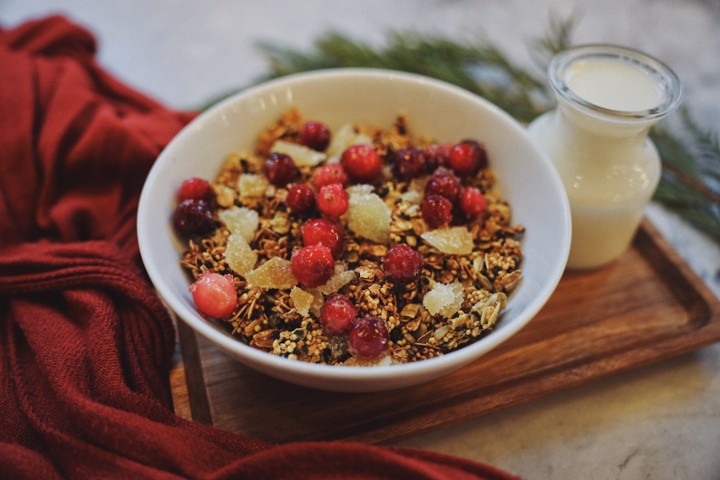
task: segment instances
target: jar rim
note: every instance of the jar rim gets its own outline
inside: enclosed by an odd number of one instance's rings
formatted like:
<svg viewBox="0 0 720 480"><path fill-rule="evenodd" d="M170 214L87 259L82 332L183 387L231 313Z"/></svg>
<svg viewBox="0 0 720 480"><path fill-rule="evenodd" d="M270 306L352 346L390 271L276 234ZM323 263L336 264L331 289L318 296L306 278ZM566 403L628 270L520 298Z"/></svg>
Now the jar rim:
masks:
<svg viewBox="0 0 720 480"><path fill-rule="evenodd" d="M548 75L551 87L559 98L589 113L618 120L633 121L656 121L674 111L680 105L683 95L683 89L679 78L671 68L656 58L635 49L609 44L586 44L571 48L561 52L554 56L548 68ZM605 107L592 102L580 96L572 90L566 82L564 73L576 62L590 59L613 59L637 66L649 73L661 81L665 92L664 99L657 105L651 108L642 110L621 110Z"/></svg>

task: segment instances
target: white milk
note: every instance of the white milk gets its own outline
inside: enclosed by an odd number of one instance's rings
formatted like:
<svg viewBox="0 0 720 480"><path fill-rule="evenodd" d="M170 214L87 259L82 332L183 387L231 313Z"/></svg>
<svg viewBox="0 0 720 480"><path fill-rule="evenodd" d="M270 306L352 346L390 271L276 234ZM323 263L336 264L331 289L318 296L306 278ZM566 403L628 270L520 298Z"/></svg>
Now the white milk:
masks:
<svg viewBox="0 0 720 480"><path fill-rule="evenodd" d="M656 149L646 134L658 118L672 111L679 102L679 83L669 85L670 80L677 81L672 73L658 72L658 62L653 60L652 68L627 59L627 51L613 47L579 47L555 58L550 69L550 79L558 97L558 108L536 119L527 129L534 141L553 161L563 181L570 202L572 218L572 240L568 268L590 268L602 265L616 258L629 246L643 213L659 182L661 167ZM631 50L631 55L641 55Z"/></svg>

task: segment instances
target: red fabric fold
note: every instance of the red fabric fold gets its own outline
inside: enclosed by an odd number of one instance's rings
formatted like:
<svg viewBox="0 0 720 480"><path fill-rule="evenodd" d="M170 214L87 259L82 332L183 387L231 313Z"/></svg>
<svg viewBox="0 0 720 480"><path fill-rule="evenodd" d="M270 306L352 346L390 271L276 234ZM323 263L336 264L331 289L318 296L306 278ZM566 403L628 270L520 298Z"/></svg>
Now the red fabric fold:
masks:
<svg viewBox="0 0 720 480"><path fill-rule="evenodd" d="M141 269L135 232L135 213L143 180L161 149L193 115L170 110L122 84L96 64L93 34L57 15L0 31L0 294L0 478L512 478L489 465L426 451L337 442L272 445L179 418L172 413L168 379L175 339L172 323Z"/></svg>

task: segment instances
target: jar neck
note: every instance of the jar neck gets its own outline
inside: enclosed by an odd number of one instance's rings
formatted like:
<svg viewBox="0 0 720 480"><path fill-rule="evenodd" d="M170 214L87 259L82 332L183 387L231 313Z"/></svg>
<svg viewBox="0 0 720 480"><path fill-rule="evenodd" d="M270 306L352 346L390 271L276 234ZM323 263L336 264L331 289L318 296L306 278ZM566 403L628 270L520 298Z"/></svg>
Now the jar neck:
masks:
<svg viewBox="0 0 720 480"><path fill-rule="evenodd" d="M619 119L600 113L592 112L573 104L566 99L559 97L557 108L559 119L569 131L579 135L587 135L599 137L605 137L609 139L633 141L642 141L647 135L651 127L657 122L653 119Z"/></svg>

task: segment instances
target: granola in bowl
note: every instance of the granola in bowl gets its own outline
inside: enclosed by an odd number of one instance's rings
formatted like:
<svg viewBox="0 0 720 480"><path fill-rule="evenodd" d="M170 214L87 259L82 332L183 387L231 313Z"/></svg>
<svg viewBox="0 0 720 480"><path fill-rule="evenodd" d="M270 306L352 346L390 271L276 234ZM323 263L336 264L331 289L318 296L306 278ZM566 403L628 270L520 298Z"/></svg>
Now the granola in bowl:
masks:
<svg viewBox="0 0 720 480"><path fill-rule="evenodd" d="M521 280L523 227L511 222L511 208L496 189L495 179L483 145L472 139L452 139L459 143L447 144L412 134L408 120L402 114L389 126L347 125L332 133L322 122L306 120L298 110L291 110L260 135L252 153L230 152L218 176L210 181L190 178L180 187L173 225L188 241L181 263L192 278L191 290L198 311L206 317L224 323L233 334L250 346L280 356L314 363L352 365L408 363L439 356L465 346L488 334L501 318L508 296Z"/></svg>

